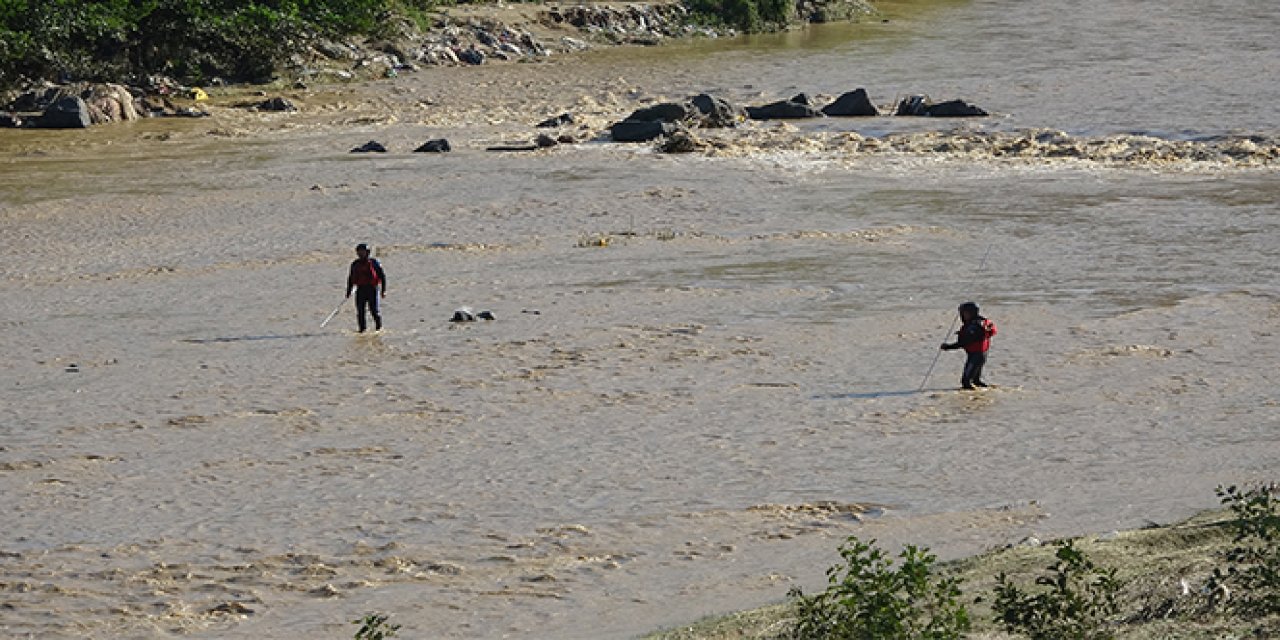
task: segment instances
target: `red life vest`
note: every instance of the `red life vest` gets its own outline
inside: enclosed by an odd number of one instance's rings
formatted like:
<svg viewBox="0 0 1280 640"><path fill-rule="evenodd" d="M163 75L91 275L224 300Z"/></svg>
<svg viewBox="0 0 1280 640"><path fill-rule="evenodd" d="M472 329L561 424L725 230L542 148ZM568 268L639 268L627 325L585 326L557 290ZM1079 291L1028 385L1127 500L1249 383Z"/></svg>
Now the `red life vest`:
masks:
<svg viewBox="0 0 1280 640"><path fill-rule="evenodd" d="M375 260L371 258L362 261L358 260L354 261L352 265L350 274L351 284L358 286L377 286L380 282L377 271Z"/></svg>
<svg viewBox="0 0 1280 640"><path fill-rule="evenodd" d="M997 331L995 323L988 319L981 318L981 326L984 334L981 340L976 341L969 343L964 346L964 350L968 353L984 353L989 350L991 338L996 335Z"/></svg>

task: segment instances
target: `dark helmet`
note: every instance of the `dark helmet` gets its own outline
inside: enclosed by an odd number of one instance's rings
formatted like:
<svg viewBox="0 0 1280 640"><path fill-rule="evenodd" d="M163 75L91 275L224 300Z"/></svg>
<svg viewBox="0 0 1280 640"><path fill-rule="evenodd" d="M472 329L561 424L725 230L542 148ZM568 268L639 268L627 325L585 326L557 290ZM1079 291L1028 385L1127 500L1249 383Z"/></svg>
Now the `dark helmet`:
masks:
<svg viewBox="0 0 1280 640"><path fill-rule="evenodd" d="M367 251L368 249L367 245L364 243L359 243L355 248L356 251Z"/></svg>
<svg viewBox="0 0 1280 640"><path fill-rule="evenodd" d="M977 304L973 302L966 302L959 305L958 309L960 313L964 313L967 311L975 315L979 314L979 308Z"/></svg>

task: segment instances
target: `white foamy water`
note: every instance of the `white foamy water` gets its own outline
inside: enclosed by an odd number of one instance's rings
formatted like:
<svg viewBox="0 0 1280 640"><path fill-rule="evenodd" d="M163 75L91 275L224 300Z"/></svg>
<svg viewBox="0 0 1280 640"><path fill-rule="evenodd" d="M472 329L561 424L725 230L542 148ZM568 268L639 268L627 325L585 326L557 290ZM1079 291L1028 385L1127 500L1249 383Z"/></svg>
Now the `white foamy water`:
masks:
<svg viewBox="0 0 1280 640"><path fill-rule="evenodd" d="M1214 505L1213 486L1275 477L1279 412L1271 367L1277 353L1277 170L1191 162L1167 166L846 152L798 144L738 157L668 155L596 142L535 154L486 154L484 144L529 134L528 124L566 109L617 119L647 100L712 89L746 102L867 87L878 103L911 92L967 99L1004 115L979 121L834 120L799 126L799 137L849 131L1061 129L1083 137L1147 131L1177 138L1276 133L1276 17L1260 2L940 3L921 16L710 47L616 51L552 65L430 71L358 90L377 94L392 124L220 115L212 123L139 123L133 129L64 134L10 132L0 174L4 372L0 377L0 630L12 637L349 637L355 617L389 611L406 637L621 638L717 612L780 600L791 586L817 587L845 535L930 546L946 558L1009 542L1165 522ZM962 357L944 352L924 391L918 391L958 303L972 298L1000 327L986 376L1001 388L977 395L954 392ZM350 305L327 329L317 325L339 300L352 244L372 242L390 275L386 333L356 337ZM439 157L405 153L424 139L446 136L459 150ZM460 306L494 310L496 321L454 326L447 318ZM374 137L396 153L356 157L343 152ZM200 126L249 130L248 138L206 136ZM740 135L770 141L778 125L755 125ZM472 108L492 102L491 124Z"/></svg>

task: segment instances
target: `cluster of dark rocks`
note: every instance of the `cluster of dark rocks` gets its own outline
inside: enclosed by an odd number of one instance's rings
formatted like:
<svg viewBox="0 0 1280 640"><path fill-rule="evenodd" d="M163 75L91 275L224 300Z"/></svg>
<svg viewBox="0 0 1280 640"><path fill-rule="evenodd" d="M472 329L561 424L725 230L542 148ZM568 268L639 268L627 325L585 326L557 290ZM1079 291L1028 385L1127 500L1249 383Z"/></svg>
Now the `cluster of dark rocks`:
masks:
<svg viewBox="0 0 1280 640"><path fill-rule="evenodd" d="M513 61L544 58L550 55L550 50L529 31L511 27L501 22L489 20L470 20L465 23L456 25L442 25L425 35L421 43L411 47L404 53L410 62L433 65L479 65L491 60Z"/></svg>
<svg viewBox="0 0 1280 640"><path fill-rule="evenodd" d="M543 23L554 26L566 25L576 28L587 36L597 38L613 44L631 44L656 45L666 38L681 37L700 33L714 37L719 32L690 24L688 9L681 3L663 4L633 4L623 7L600 5L553 6L540 13L540 19ZM565 42L571 48L576 48L575 43Z"/></svg>
<svg viewBox="0 0 1280 640"><path fill-rule="evenodd" d="M643 142L670 135L682 128L725 128L734 127L749 117L747 109L733 104L723 99L705 93L694 96L682 103L662 103L637 110L622 120L610 126L610 134L613 140L619 142Z"/></svg>
<svg viewBox="0 0 1280 640"><path fill-rule="evenodd" d="M53 129L84 128L95 125L157 117L205 117L210 114L196 105L209 98L203 89L182 86L164 76L155 76L139 84L90 83L44 84L18 93L0 107L0 127L48 128ZM283 96L245 103L240 105L254 111L294 112L299 108Z"/></svg>
<svg viewBox="0 0 1280 640"><path fill-rule="evenodd" d="M352 79L359 74L378 77L393 77L405 71L416 71L419 65L446 66L480 65L492 60L517 61L545 58L551 54L551 49L526 30L511 27L499 21L476 19L455 23L446 18L428 32L391 40L380 40L363 43L318 40L311 46L311 56L294 58L291 64L305 75L319 75L328 64L317 64L322 60L343 65L344 69L328 70L340 79Z"/></svg>
<svg viewBox="0 0 1280 640"><path fill-rule="evenodd" d="M504 152L535 151L554 147L560 144L572 144L578 141L570 135L565 134L555 137L545 134L540 134L528 142L516 142L487 146L485 151ZM452 146L446 138L429 140L412 151L416 153L444 153L452 151ZM372 140L350 150L350 153L385 153L389 151L385 145L375 140Z"/></svg>
<svg viewBox="0 0 1280 640"><path fill-rule="evenodd" d="M450 318L450 322L460 323L465 322L474 322L478 320L494 321L497 317L490 310L484 310L477 312L472 311L471 307L462 307L455 310Z"/></svg>
<svg viewBox="0 0 1280 640"><path fill-rule="evenodd" d="M757 106L739 106L708 94L701 94L679 103L663 103L637 110L622 120L611 125L610 134L613 140L619 142L644 142L672 135L681 129L733 127L746 120L802 119L828 117L864 117L881 115L880 110L873 104L864 87L843 94L828 104L819 107L807 94L799 94L788 99ZM902 100L896 107L894 115L901 116L945 117L972 117L989 115L985 110L958 99L934 104L927 96L915 95Z"/></svg>
<svg viewBox="0 0 1280 640"><path fill-rule="evenodd" d="M252 111L281 112L297 112L299 109L294 103L286 98L278 96L258 102L248 104L247 107Z"/></svg>
<svg viewBox="0 0 1280 640"><path fill-rule="evenodd" d="M412 151L418 153L446 153L452 151L452 147L447 139L442 138L438 139L430 139ZM385 145L375 140L372 140L364 144L350 150L350 153L387 153L388 150Z"/></svg>
<svg viewBox="0 0 1280 640"><path fill-rule="evenodd" d="M806 22L813 23L821 23L857 20L864 17L875 15L878 11L868 0L796 0L796 16Z"/></svg>
<svg viewBox="0 0 1280 640"><path fill-rule="evenodd" d="M402 72L418 70L419 65L442 66L482 65L492 61L528 61L544 59L558 52L572 52L592 48L590 43L655 45L668 38L696 35L717 36L721 31L690 24L688 11L680 2L618 6L549 6L537 14L537 21L551 28L573 27L581 37L562 36L555 40L542 40L532 32L494 19L472 17L454 18L445 13L426 33L407 28L400 37L363 42L347 42L319 39L310 46L310 54L295 56L290 65L305 75L334 74L340 79L351 79L357 76L392 77ZM334 62L344 68L330 69Z"/></svg>
<svg viewBox="0 0 1280 640"><path fill-rule="evenodd" d="M924 95L912 95L900 101L895 110L896 116L949 117L980 117L989 115L985 110L961 100L952 100L936 103Z"/></svg>
<svg viewBox="0 0 1280 640"><path fill-rule="evenodd" d="M87 128L91 125L134 120L150 117L205 117L208 113L191 106L176 106L170 98L170 93L155 86L128 86L110 83L76 83L62 85L46 84L22 92L0 107L0 127L54 128Z"/></svg>

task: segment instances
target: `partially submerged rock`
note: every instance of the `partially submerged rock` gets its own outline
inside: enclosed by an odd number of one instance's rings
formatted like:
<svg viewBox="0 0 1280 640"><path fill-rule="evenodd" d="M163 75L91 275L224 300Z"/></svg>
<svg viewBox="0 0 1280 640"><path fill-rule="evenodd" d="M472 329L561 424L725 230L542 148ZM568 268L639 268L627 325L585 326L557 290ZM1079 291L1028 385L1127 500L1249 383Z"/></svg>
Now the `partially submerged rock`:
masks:
<svg viewBox="0 0 1280 640"><path fill-rule="evenodd" d="M913 95L905 98L897 105L895 116L947 117L978 117L990 115L984 110L959 99L939 103L935 103L926 95Z"/></svg>
<svg viewBox="0 0 1280 640"><path fill-rule="evenodd" d="M657 146L657 150L663 153L690 153L705 149L708 145L689 131L682 129L674 132Z"/></svg>
<svg viewBox="0 0 1280 640"><path fill-rule="evenodd" d="M441 138L442 139L432 139L427 141L414 150L415 153L446 153L452 150L449 140Z"/></svg>
<svg viewBox="0 0 1280 640"><path fill-rule="evenodd" d="M645 142L673 134L682 127L698 127L717 128L734 127L745 118L745 110L723 99L701 93L684 102L662 103L636 110L626 118L610 126L610 134L613 140L619 142Z"/></svg>
<svg viewBox="0 0 1280 640"><path fill-rule="evenodd" d="M625 120L614 124L610 127L610 137L617 142L648 142L663 136L668 136L676 130L676 125L670 122Z"/></svg>
<svg viewBox="0 0 1280 640"><path fill-rule="evenodd" d="M844 93L831 103L821 109L822 113L828 116L847 117L879 116L879 112L868 96L867 91L863 88L858 88L853 91Z"/></svg>
<svg viewBox="0 0 1280 640"><path fill-rule="evenodd" d="M970 104L962 100L958 99L932 105L928 109L927 115L931 117L981 117L989 115L988 112L975 105Z"/></svg>
<svg viewBox="0 0 1280 640"><path fill-rule="evenodd" d="M569 113L563 113L559 115L545 120L537 124L536 127L541 128L554 128L575 123L574 117Z"/></svg>
<svg viewBox="0 0 1280 640"><path fill-rule="evenodd" d="M351 149L350 153L384 153L388 151L385 146L377 141L372 140L356 148Z"/></svg>
<svg viewBox="0 0 1280 640"><path fill-rule="evenodd" d="M623 120L645 122L664 122L671 123L688 121L700 117L700 112L698 108L690 103L661 103L652 106L636 110Z"/></svg>
<svg viewBox="0 0 1280 640"><path fill-rule="evenodd" d="M260 111L285 112L295 112L299 110L293 102L283 97L274 97L254 105L254 109Z"/></svg>
<svg viewBox="0 0 1280 640"><path fill-rule="evenodd" d="M749 106L745 108L749 118L755 120L790 119L821 118L826 116L823 112L810 105L797 102L792 99L767 104L760 106Z"/></svg>
<svg viewBox="0 0 1280 640"><path fill-rule="evenodd" d="M558 139L545 134L539 134L532 142L528 143L503 144L486 147L486 151L507 152L516 152L535 151L557 146L561 143Z"/></svg>
<svg viewBox="0 0 1280 640"><path fill-rule="evenodd" d="M107 123L137 120L140 116L135 103L137 98L142 96L141 90L136 97L129 89L121 85L108 83L92 85L88 90L86 99L92 124L103 124Z"/></svg>
<svg viewBox="0 0 1280 640"><path fill-rule="evenodd" d="M460 307L453 312L450 322L460 323L463 322L473 322L478 319L491 321L497 319L491 311L485 310L478 312L473 312L471 308L467 307Z"/></svg>
<svg viewBox="0 0 1280 640"><path fill-rule="evenodd" d="M154 82L149 78L146 86L132 87L111 83L97 83L45 84L18 94L7 104L0 107L10 115L0 126L17 126L41 128L83 128L91 125L131 121L146 117L176 116L203 117L210 114L193 106L177 107L169 100L169 96L188 93L169 84Z"/></svg>
<svg viewBox="0 0 1280 640"><path fill-rule="evenodd" d="M689 101L699 112L702 116L700 126L710 128L729 128L734 127L747 118L747 113L742 107L731 103L724 99L712 96L704 93L693 97Z"/></svg>
<svg viewBox="0 0 1280 640"><path fill-rule="evenodd" d="M44 128L63 129L72 128L88 128L92 123L89 108L83 99L78 96L64 96L48 107L36 121L35 127Z"/></svg>

